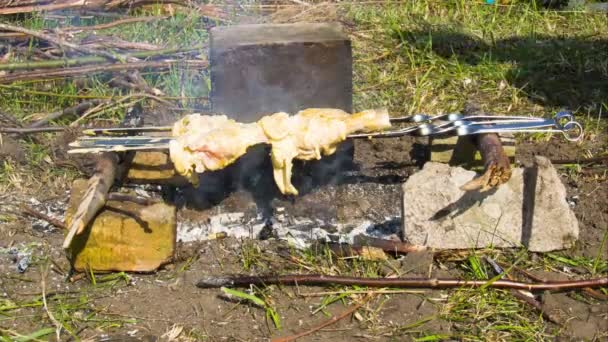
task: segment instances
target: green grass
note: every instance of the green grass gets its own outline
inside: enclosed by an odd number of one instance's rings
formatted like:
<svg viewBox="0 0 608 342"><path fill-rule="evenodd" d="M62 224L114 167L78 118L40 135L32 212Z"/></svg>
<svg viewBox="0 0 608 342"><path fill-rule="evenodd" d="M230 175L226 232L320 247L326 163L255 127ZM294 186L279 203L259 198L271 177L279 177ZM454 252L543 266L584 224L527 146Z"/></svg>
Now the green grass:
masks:
<svg viewBox="0 0 608 342"><path fill-rule="evenodd" d="M606 150L608 121L604 119L608 110L608 23L605 15L570 11L564 12L538 9L531 1L512 1L503 6L486 6L483 1L428 0L364 5L349 3L339 5L353 39L354 65L354 102L356 110L385 105L395 114L461 111L466 101L474 101L490 113L547 116L567 106L586 125L587 137L581 144L583 149ZM437 314L391 329L394 336L408 335L419 341L436 341L448 339L481 340L548 340L560 334L559 328L547 324L539 314L512 296L509 291L488 289L448 291L446 302L436 302ZM8 113L24 123L45 113L53 112L91 98L120 100L131 93L109 86L110 76L101 74L74 79L0 85L0 111ZM606 276L608 265L600 253L591 259L566 252L545 254L536 259L532 253L489 250L450 256L449 260L437 260L436 264L446 264L466 279L485 279L496 276L484 256L526 269L556 271L575 267L585 275ZM48 298L50 310L66 329L74 334L85 325L108 331L134 321L91 309L95 298L129 282L127 275L118 273L110 276L91 275L90 290L75 294L61 294ZM79 174L74 169L50 167L45 160L54 155L48 142L55 136L49 133L35 140L21 139L28 159L25 165L11 160L0 160L0 194L7 191L36 192L52 181L67 183ZM193 10L156 21L136 23L100 31L100 35L113 35L124 40L146 42L163 48L205 45L208 38L207 27L202 17ZM298 272L380 277L396 267L389 262L337 258L324 246L302 252L291 250L293 261L283 262L280 273ZM145 71L141 73L151 87L159 88L168 100L183 108L202 108L210 88L208 73L203 70L174 67L163 72ZM0 301L0 315L18 322L34 314L41 326L30 331L0 330L3 339L42 339L53 334L38 295L18 302ZM239 258L243 272L262 273L276 269L277 257L269 256L256 242L242 241ZM356 299L356 287L334 287L339 294L326 295L312 303L314 313L327 315L330 305L345 305ZM261 305L275 325L280 324L268 309L275 309L271 299L273 291L285 291L277 287L268 287L240 297ZM22 17L21 24L32 29L57 28L57 23L35 15ZM124 114L124 108L112 107L92 119L116 124ZM361 312L370 330L380 329L373 312L382 308L378 300L370 310ZM427 327L435 318L450 323L453 331L447 336ZM32 49L18 50L11 60L17 62L33 59ZM165 280L176 278L188 269L195 259L190 259L168 275ZM545 134L523 136L521 140L546 141L553 138ZM73 24L90 25L112 21L108 18L94 18ZM579 176L580 165L565 167L572 180ZM145 110L156 111L158 104L148 99L144 101ZM67 125L75 119L67 117L51 124ZM153 10L135 15L158 15L159 11ZM606 249L607 230L601 246ZM579 300L594 302L583 294ZM193 329L189 335L198 336Z"/></svg>
<svg viewBox="0 0 608 342"><path fill-rule="evenodd" d="M25 125L50 113L69 107L90 99L110 99L118 102L137 91L126 91L113 87L110 83L112 76L105 74L97 74L69 79L62 79L46 81L27 81L8 84L0 84L0 111L13 116ZM146 22L126 24L113 28L98 31L97 35L111 35L127 41L145 42L157 45L161 48L171 48L204 46L208 39L207 28L200 15L195 11L186 11L167 18ZM52 179L71 179L78 175L77 169L69 168L52 168L43 161L52 154L50 143L55 135L38 135L36 140L23 140L26 153L26 164L17 164L10 160L3 160L0 166L0 189L27 191L27 184L36 184L40 186ZM174 103L176 107L199 109L206 107L209 88L209 77L206 71L182 66L175 66L165 71L141 71L142 75L149 85L160 90L164 93L162 97ZM93 122L116 125L123 117L127 106L137 101L143 102L147 111L157 111L158 103L149 99L137 97L131 98L119 105L109 105L80 123L85 124ZM54 20L46 20L40 15L29 15L16 23L32 29L59 28L67 24L60 25ZM33 59L32 49L39 41L30 38L28 48L15 51L9 62L22 62ZM92 25L112 21L108 18L94 18L72 23L72 25ZM55 125L68 125L74 121L75 117L64 117L50 124ZM156 15L153 9L151 12L138 11L139 15ZM77 33L75 39L82 38L90 32ZM201 49L201 55L206 51Z"/></svg>
<svg viewBox="0 0 608 342"><path fill-rule="evenodd" d="M566 13L534 10L533 6L525 3L503 7L482 5L468 1L417 1L396 5L351 7L349 13L357 28L365 34L355 36L355 77L358 91L355 98L357 107L387 105L394 111L400 113L428 112L433 113L461 110L465 100L477 101L488 111L504 114L513 113L544 115L567 105L586 114L588 108L597 113L599 106L606 103L605 79L608 74L606 56L608 25L603 14Z"/></svg>

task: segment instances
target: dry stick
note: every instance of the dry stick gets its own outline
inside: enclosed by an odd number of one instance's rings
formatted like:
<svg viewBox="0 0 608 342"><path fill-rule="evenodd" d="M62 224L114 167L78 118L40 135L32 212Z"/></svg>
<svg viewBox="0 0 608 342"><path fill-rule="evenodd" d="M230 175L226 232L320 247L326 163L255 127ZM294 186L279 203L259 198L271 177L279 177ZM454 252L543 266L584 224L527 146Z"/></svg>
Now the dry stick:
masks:
<svg viewBox="0 0 608 342"><path fill-rule="evenodd" d="M67 115L79 115L95 106L99 105L103 101L99 99L94 99L88 101L82 102L74 106L66 108L60 111L54 112L47 115L44 118L37 121L28 126L30 128L34 128L43 126L49 122L60 118Z"/></svg>
<svg viewBox="0 0 608 342"><path fill-rule="evenodd" d="M503 267L509 267L525 276L534 281L539 282L547 282L547 280L543 278L537 276L528 271L515 266L508 265L501 262L497 262ZM584 288L581 290L596 299L605 301L608 300L608 296L605 295L591 288Z"/></svg>
<svg viewBox="0 0 608 342"><path fill-rule="evenodd" d="M484 165L485 170L483 175L468 182L459 188L462 190L469 191L478 190L482 192L487 191L500 185L505 183L510 179L511 175L510 161L504 150L498 134L494 133L488 133L475 136L476 143L480 152Z"/></svg>
<svg viewBox="0 0 608 342"><path fill-rule="evenodd" d="M96 105L96 106L89 109L69 125L69 127L76 127L80 121L82 121L86 119L92 115L93 114L101 111L105 109L110 108L117 105L117 103L112 103L108 100L105 100Z"/></svg>
<svg viewBox="0 0 608 342"><path fill-rule="evenodd" d="M4 127L0 127L0 133L10 133L23 134L38 133L53 132L64 131L68 128L64 127L49 127L27 128L18 128Z"/></svg>
<svg viewBox="0 0 608 342"><path fill-rule="evenodd" d="M19 70L42 69L51 68L62 68L72 66L89 64L102 63L106 61L105 58L97 56L86 56L82 57L72 58L67 59L38 61L30 62L0 64L0 70L8 70L12 71ZM130 56L137 58L151 58L174 54L188 52L198 51L204 47L202 46L194 46L196 47L178 48L173 48L150 51L133 52Z"/></svg>
<svg viewBox="0 0 608 342"><path fill-rule="evenodd" d="M509 292L515 297L527 304L531 306L535 309L540 312L543 317L549 321L554 323L558 325L562 324L559 318L553 315L546 311L542 304L534 298L532 294L528 291L522 290L510 289ZM511 268L517 267L513 265L500 266L497 262L490 258L486 257L487 261L492 265L496 272L504 274L509 280L513 280L513 277L508 273L504 271L502 267Z"/></svg>
<svg viewBox="0 0 608 342"><path fill-rule="evenodd" d="M175 0L156 0L136 1L126 0L110 1L106 0L94 1L77 0L66 3L42 5L19 6L3 8L0 8L0 15L24 13L47 11L53 11L63 9L93 9L98 8L106 10L124 5L132 8L150 3L174 3L183 4L179 1ZM105 12L100 12L105 14Z"/></svg>
<svg viewBox="0 0 608 342"><path fill-rule="evenodd" d="M147 206L155 204L162 202L160 201L155 199L139 196L126 194L114 193L110 193L107 197L107 201L126 201L131 202L145 206Z"/></svg>
<svg viewBox="0 0 608 342"><path fill-rule="evenodd" d="M153 68L157 69L170 67L175 64L186 64L201 67L208 67L207 61L187 60L168 60L166 61L134 62L128 63L105 64L96 66L88 66L69 68L53 71L40 71L17 73L0 76L0 83L10 83L18 81L33 80L43 80L81 75L88 76L93 73L104 72L110 72L126 70Z"/></svg>
<svg viewBox="0 0 608 342"><path fill-rule="evenodd" d="M557 159L552 159L551 162L553 164L582 164L599 163L604 161L608 161L608 155L604 156L603 156L591 158L575 159L563 160Z"/></svg>
<svg viewBox="0 0 608 342"><path fill-rule="evenodd" d="M346 291L330 291L314 292L302 293L298 292L297 295L300 297L322 297L330 295L358 294L423 294L427 292L423 290L378 290L374 291L370 290L348 290Z"/></svg>
<svg viewBox="0 0 608 342"><path fill-rule="evenodd" d="M97 213L105 204L110 187L113 185L119 160L118 154L114 153L103 153L99 158L97 162L94 174L89 180L87 184L87 189L82 197L81 202L70 224L68 233L63 244L64 249L69 248L75 235L80 234L94 217Z"/></svg>
<svg viewBox="0 0 608 342"><path fill-rule="evenodd" d="M77 7L81 7L86 4L86 0L77 0L71 2L60 4L39 5L23 6L14 7L0 8L0 15L16 14L21 13L27 13L39 11L51 11L69 8Z"/></svg>
<svg viewBox="0 0 608 342"><path fill-rule="evenodd" d="M147 16L143 17L135 17L131 18L121 19L107 23L88 26L72 27L63 28L62 31L80 31L101 30L106 29L125 24L140 22L146 22L165 19L169 17L166 16Z"/></svg>
<svg viewBox="0 0 608 342"><path fill-rule="evenodd" d="M21 27L8 24L4 23L0 23L0 29L17 32L23 33L40 39L48 41L59 46L68 48L77 51L93 55L96 55L108 58L108 59L113 60L125 61L134 58L127 56L123 56L119 54L107 52L89 48L83 45L74 44L60 38L54 37L39 31L32 30Z"/></svg>
<svg viewBox="0 0 608 342"><path fill-rule="evenodd" d="M367 302L373 296L368 295L360 302L352 306L347 310L343 312L337 316L334 316L328 320L306 331L293 335L284 337L280 337L271 339L271 342L286 342L293 341L297 339L314 333L330 325L335 323L344 318L352 314Z"/></svg>
<svg viewBox="0 0 608 342"><path fill-rule="evenodd" d="M543 317L549 321L555 324L560 325L562 324L561 320L553 315L546 311L542 304L535 299L530 297L524 293L514 289L511 289L510 292L513 296L517 298L536 309L536 310L540 312Z"/></svg>
<svg viewBox="0 0 608 342"><path fill-rule="evenodd" d="M55 226L62 229L66 229L66 227L64 223L60 221L45 214L41 213L30 207L24 204L22 206L21 204L21 209L26 213L34 217L45 221L50 223Z"/></svg>
<svg viewBox="0 0 608 342"><path fill-rule="evenodd" d="M50 310L49 310L46 298L46 279L48 275L48 268L44 265L41 271L41 288L42 294L43 306L48 316L51 321L55 326L56 330L56 336L58 341L62 339L60 337L61 333L62 328L63 330L63 325L58 321L56 319Z"/></svg>
<svg viewBox="0 0 608 342"><path fill-rule="evenodd" d="M373 287L425 288L448 288L467 287L476 288L483 287L520 289L530 291L547 290L552 291L603 286L608 285L608 277L584 280L558 281L539 283L534 283L505 280L465 280L453 278L368 278L311 274L302 275L266 276L204 277L196 285L201 288L213 288L225 286L240 287L247 287L251 285L261 286L274 284L287 285L353 285Z"/></svg>
<svg viewBox="0 0 608 342"><path fill-rule="evenodd" d="M415 245L408 243L399 241L382 239L366 236L362 236L357 238L356 243L362 246L367 246L379 248L386 252L397 253L401 253L405 254L413 252L424 251L428 249L427 247L423 246Z"/></svg>
<svg viewBox="0 0 608 342"><path fill-rule="evenodd" d="M117 20L109 23L86 26L76 26L61 28L61 32L77 32L86 31L101 30L110 28L121 25L139 22L148 22L150 21L166 19L166 16L146 16L142 17L136 17ZM0 38L19 38L26 37L29 35L19 32L13 33L0 33ZM44 33L48 33L49 31L45 29Z"/></svg>

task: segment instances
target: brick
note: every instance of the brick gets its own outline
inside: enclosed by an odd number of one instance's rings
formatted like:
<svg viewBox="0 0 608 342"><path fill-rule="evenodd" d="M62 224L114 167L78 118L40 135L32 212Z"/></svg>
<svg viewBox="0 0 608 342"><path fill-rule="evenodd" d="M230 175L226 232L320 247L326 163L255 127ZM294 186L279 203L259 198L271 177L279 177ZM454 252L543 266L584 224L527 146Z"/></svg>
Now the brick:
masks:
<svg viewBox="0 0 608 342"><path fill-rule="evenodd" d="M69 252L69 257L74 268L79 271L85 271L91 269L95 271L124 271L147 272L154 271L160 266L171 261L174 255L176 234L176 207L165 203L160 203L149 206L145 206L129 202L123 202L109 201L87 228L84 233L76 236ZM66 221L69 226L72 217L86 188L86 180L80 179L73 183L69 205L66 215Z"/></svg>
<svg viewBox="0 0 608 342"><path fill-rule="evenodd" d="M189 183L186 179L178 174L173 165L168 154L164 152L144 152L138 151L135 154L128 170L127 177L131 183L136 183L140 184L145 183L175 185L183 185Z"/></svg>

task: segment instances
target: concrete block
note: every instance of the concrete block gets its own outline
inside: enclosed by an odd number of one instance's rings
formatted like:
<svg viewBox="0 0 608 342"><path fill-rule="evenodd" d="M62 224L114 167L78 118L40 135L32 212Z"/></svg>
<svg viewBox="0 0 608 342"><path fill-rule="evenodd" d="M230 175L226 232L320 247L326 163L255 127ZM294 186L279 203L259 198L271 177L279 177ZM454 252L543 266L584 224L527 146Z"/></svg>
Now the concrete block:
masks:
<svg viewBox="0 0 608 342"><path fill-rule="evenodd" d="M434 162L427 162L422 170L410 177L403 186L403 202L402 206L403 232L405 239L414 244L443 249L460 249L493 247L527 247L530 251L541 252L570 248L578 238L579 232L578 222L566 199L566 190L550 161L543 157L536 157L534 167L514 169L510 180L496 189L484 193L460 191L459 187L476 176L475 172Z"/></svg>
<svg viewBox="0 0 608 342"><path fill-rule="evenodd" d="M160 203L149 206L144 206L129 202L123 202L109 201L96 217L84 233L75 237L71 248L69 257L74 268L79 271L86 271L90 269L97 271L124 271L147 272L154 271L160 266L171 261L174 253L176 237L176 207L165 203ZM66 215L66 222L68 226L86 188L86 180L80 179L73 183L69 205Z"/></svg>

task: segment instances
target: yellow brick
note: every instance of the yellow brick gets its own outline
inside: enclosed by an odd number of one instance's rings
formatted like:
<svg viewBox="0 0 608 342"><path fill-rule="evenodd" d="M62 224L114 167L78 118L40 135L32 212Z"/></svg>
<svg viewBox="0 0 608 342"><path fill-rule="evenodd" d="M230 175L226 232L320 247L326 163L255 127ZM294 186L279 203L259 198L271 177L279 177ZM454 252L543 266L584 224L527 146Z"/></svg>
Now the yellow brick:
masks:
<svg viewBox="0 0 608 342"><path fill-rule="evenodd" d="M75 270L82 271L90 269L97 271L125 271L148 272L156 270L161 265L171 261L174 253L176 233L176 207L165 203L160 203L149 206L143 206L136 203L109 201L83 233L75 237L69 255ZM73 185L66 221L68 226L86 187L86 180L76 180Z"/></svg>
<svg viewBox="0 0 608 342"><path fill-rule="evenodd" d="M146 183L163 184L182 185L187 183L187 180L181 176L177 174L168 154L163 152L136 152L129 168L127 177L131 183Z"/></svg>

